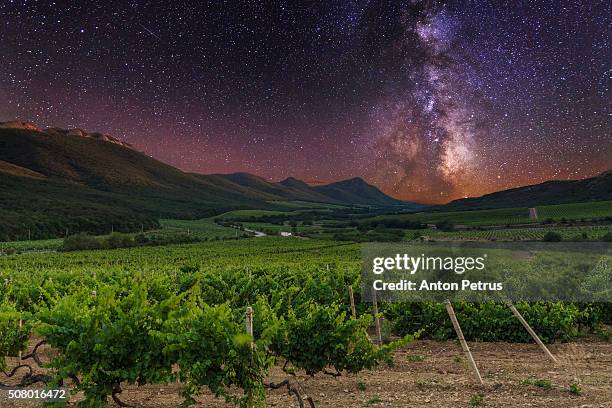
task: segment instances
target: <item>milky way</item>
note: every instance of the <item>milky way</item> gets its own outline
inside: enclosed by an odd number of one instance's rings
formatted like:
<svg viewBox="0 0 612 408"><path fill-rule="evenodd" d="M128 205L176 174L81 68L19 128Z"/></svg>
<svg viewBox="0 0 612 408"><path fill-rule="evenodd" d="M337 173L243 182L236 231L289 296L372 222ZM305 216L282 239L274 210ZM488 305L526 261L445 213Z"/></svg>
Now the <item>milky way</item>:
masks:
<svg viewBox="0 0 612 408"><path fill-rule="evenodd" d="M423 9L421 19L405 19L405 33L398 48L419 49L422 55L415 66L407 66L408 78L407 91L377 107L373 115L375 121L374 148L378 153L379 162L377 178L382 182L391 179L394 192L407 194L408 198L417 199L421 196L434 197L437 193L443 200L474 189L479 184L475 177L481 161L476 147L479 133L486 131L477 126L478 106L470 81L474 81L468 55L454 41L455 22L444 7L436 9ZM415 53L407 53L409 59Z"/></svg>
<svg viewBox="0 0 612 408"><path fill-rule="evenodd" d="M594 78L587 80L574 103L581 106L589 93L596 103L591 115L576 115L579 106L572 106L563 83L571 77L585 76L580 70L595 71L593 66L576 61L552 61L569 57L543 43L556 41L556 47L565 48L561 32L539 38L545 19L537 13L547 9L521 10L526 14L533 12L533 16L513 16L510 11L502 20L494 20L492 11L485 8L476 12L439 4L419 4L418 12L402 20L403 35L393 49L405 58L406 79L384 97L371 113L371 132L364 135L363 146L376 152L374 178L392 192L407 199L427 197L432 201L441 202L454 198L480 194L537 180L547 173L549 177L576 177L594 168L603 169L611 166L609 157L611 137L609 105L593 96ZM512 18L537 27L535 31L526 30L531 40L509 29L504 34L504 27ZM599 57L606 56L607 37L588 38L602 52ZM478 33L475 37L467 33L470 21L480 21L481 27L470 27ZM531 61L534 47L550 54ZM559 66L567 74L555 78L553 68ZM609 88L600 84L597 92L609 93ZM487 13L492 18L484 24L481 13ZM556 121L573 124L561 127ZM598 68L602 73L606 66L603 62ZM560 8L566 15L572 10ZM566 16L561 16L556 23L561 23ZM589 126L594 133L586 134Z"/></svg>
<svg viewBox="0 0 612 408"><path fill-rule="evenodd" d="M128 141L144 152L187 171L210 172L248 171L275 180L291 176L318 183L360 175L396 197L425 202L440 202L548 180L589 177L612 167L611 53L610 46L611 5L605 1L582 2L416 1L333 0L321 2L203 2L199 1L61 2L0 1L0 54L0 121L18 118L46 126L75 127L112 134Z"/></svg>

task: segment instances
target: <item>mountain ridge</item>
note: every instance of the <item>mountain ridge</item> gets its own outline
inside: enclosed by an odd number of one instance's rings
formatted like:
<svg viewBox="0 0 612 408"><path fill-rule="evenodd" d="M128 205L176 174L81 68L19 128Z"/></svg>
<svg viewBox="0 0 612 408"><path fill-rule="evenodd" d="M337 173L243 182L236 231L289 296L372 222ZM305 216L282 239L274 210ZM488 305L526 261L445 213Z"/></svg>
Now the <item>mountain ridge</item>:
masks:
<svg viewBox="0 0 612 408"><path fill-rule="evenodd" d="M47 235L54 236L64 232L65 228L96 233L106 232L120 225L128 225L130 229L156 225L159 218L204 218L234 209L280 209L282 201L309 201L352 206L354 201L343 201L323 194L303 182L270 182L260 177L246 173L218 174L202 174L188 173L152 158L115 138L109 139L87 136L93 134L80 130L53 129L41 130L21 121L16 127L0 127L0 239L16 238L16 230L23 230L25 225L35 228L36 224L52 226ZM395 202L381 192L379 197L373 195L359 205L379 206L396 205L408 206L412 203Z"/></svg>
<svg viewBox="0 0 612 408"><path fill-rule="evenodd" d="M188 173L150 157L117 138L75 129L50 128L43 131L28 121L0 122L0 240L18 238L26 227L44 230L47 236L57 236L67 229L101 233L116 230L156 226L160 218L194 219L208 217L236 209L254 209L283 210L283 202L302 201L348 206L365 206L397 212L422 209L444 211L543 205L585 201L612 200L612 170L587 179L566 181L554 180L534 185L514 188L477 197L457 200L447 204L429 207L420 204L401 201L387 195L358 176L322 185L311 185L292 176L276 182L249 173L211 174Z"/></svg>
<svg viewBox="0 0 612 408"><path fill-rule="evenodd" d="M450 211L456 210L498 208L522 206L523 207L534 207L538 205L561 204L576 202L598 201L603 200L612 200L612 170L608 170L591 177L572 180L550 180L536 184L512 188L491 193L478 197L464 198L452 201L446 204L432 207L431 209Z"/></svg>
<svg viewBox="0 0 612 408"><path fill-rule="evenodd" d="M376 187L369 184L360 177L353 177L353 178L332 183L313 187L314 190L339 201L345 202L349 202L356 205L363 205L369 201L374 200L380 204L389 206L400 205L401 201L386 195Z"/></svg>

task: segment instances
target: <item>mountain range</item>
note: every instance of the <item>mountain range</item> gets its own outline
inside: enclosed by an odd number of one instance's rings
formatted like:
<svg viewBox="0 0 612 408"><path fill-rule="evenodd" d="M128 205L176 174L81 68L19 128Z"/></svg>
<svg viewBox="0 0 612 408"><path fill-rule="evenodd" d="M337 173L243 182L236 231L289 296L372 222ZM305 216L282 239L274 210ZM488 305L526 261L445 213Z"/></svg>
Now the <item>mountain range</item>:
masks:
<svg viewBox="0 0 612 408"><path fill-rule="evenodd" d="M72 231L107 233L111 228L130 231L157 226L160 218L193 219L207 217L235 209L287 209L287 202L310 202L349 206L366 206L393 211L430 210L452 211L490 208L519 207L599 200L612 200L612 170L584 180L554 181L497 192L479 197L456 200L445 205L430 207L393 198L358 177L323 185L314 186L292 177L275 183L250 173L212 174L188 173L152 158L117 138L101 133L89 133L81 129L40 128L29 122L0 122L0 240L17 239L27 236L28 229L37 238L55 236Z"/></svg>
<svg viewBox="0 0 612 408"><path fill-rule="evenodd" d="M127 230L155 226L159 218L202 218L234 209L279 209L286 201L305 201L350 206L392 207L406 209L423 207L417 204L400 201L388 196L359 177L314 187L291 177L280 182L271 182L261 177L246 173L220 174L202 174L188 173L154 159L112 136L75 129L52 128L43 130L28 122L0 122L0 240L14 238L28 229L40 230L39 225L44 225L45 235L54 236L67 230L84 230L96 233L106 232L114 225Z"/></svg>

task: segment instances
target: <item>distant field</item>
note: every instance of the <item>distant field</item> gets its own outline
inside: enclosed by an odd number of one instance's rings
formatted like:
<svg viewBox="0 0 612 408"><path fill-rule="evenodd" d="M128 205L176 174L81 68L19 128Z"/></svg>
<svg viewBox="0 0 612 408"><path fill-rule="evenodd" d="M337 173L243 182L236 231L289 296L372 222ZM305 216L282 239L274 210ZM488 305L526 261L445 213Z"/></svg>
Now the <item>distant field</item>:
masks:
<svg viewBox="0 0 612 408"><path fill-rule="evenodd" d="M529 209L525 207L453 212L426 212L382 215L358 220L361 222L370 222L378 220L408 220L428 224L434 224L446 221L456 225L465 225L469 227L501 226L521 224L531 224L537 221L529 219ZM484 231L474 230L447 232L436 230L420 230L420 233L425 234L432 239L447 240L498 240L502 241L525 240L541 240L546 232L552 230L560 233L564 240L599 240L610 230L611 226L571 226L567 227L555 226L548 228L539 228L535 227L494 229ZM538 207L538 222L567 220L576 221L598 219L612 216L612 200L611 201L593 202L543 206ZM308 233L312 237L323 239L333 239L335 234L354 229L340 228L336 231L322 232L331 228L316 226L298 226L298 232ZM242 223L248 228L272 234L277 234L281 231L291 231L291 226L268 223L246 221ZM236 217L255 217L263 215L294 214L298 215L300 211L287 212L250 210L228 212ZM346 225L346 220L334 219L324 219L317 222L328 226L337 225ZM406 235L409 240L417 232L408 230ZM587 237L582 238L584 232Z"/></svg>
<svg viewBox="0 0 612 408"><path fill-rule="evenodd" d="M560 233L564 240L576 240L585 232L588 240L598 240L610 230L612 226L590 226L538 228L518 228L480 231L476 230L446 232L435 230L406 231L407 239L413 238L416 231L433 239L446 240L541 240L546 231L552 230ZM360 221L371 221L387 219L407 220L430 224L446 221L456 225L464 225L474 227L494 225L499 226L534 223L529 217L529 210L525 207L451 212L426 212L382 215L370 218L361 219ZM176 236L187 234L198 239L226 239L245 234L232 228L221 226L215 223L213 217L199 220L160 220L161 230L147 231L146 235ZM600 219L612 216L612 201L593 202L543 206L537 207L539 221L582 220ZM338 206L326 205L322 208L316 208L317 203L295 202L287 202L296 209L289 211L252 210L240 210L228 212L218 217L231 219L281 215L298 215L304 211L310 211L299 206L303 204L311 204L313 209L324 212ZM0 242L0 252L15 251L19 252L56 250L62 246L63 238L45 240ZM320 239L332 239L335 231L322 233L324 228L317 224L333 225L346 223L345 219L326 219L317 221L314 225L297 225L298 232L313 234ZM255 222L242 222L245 227L275 235L282 231L292 231L289 225ZM340 227L337 232L343 232Z"/></svg>
<svg viewBox="0 0 612 408"><path fill-rule="evenodd" d="M612 231L612 225L606 226L563 227L539 228L521 228L490 230L478 230L456 231L450 232L431 230L410 230L406 232L407 239L413 239L416 233L433 240L460 240L493 241L504 241L541 240L547 232L552 231L559 233L564 241L569 241L592 240L599 241L607 233Z"/></svg>
<svg viewBox="0 0 612 408"><path fill-rule="evenodd" d="M458 225L478 226L526 224L537 222L529 218L529 209L525 207L465 211L433 212L423 212L381 215L364 219L373 221L377 220L390 219L408 220L418 222L433 224L446 221ZM542 206L537 207L538 213L538 222L549 220L558 221L563 219L572 220L590 220L596 218L612 217L612 201L578 203ZM290 219L292 215L297 216L305 210L296 209L292 211L253 210L238 210L225 213L219 217L228 219L237 218L253 218L265 216L287 215ZM334 219L325 219L325 223L329 224L342 221ZM318 208L319 212L326 208Z"/></svg>
<svg viewBox="0 0 612 408"><path fill-rule="evenodd" d="M448 212L422 212L409 214L391 215L382 215L371 219L395 219L409 220L427 223L436 223L446 221L456 224L480 226L489 225L509 225L536 222L529 218L529 211L527 207L519 207L515 208L508 208L484 210ZM612 201L592 202L542 206L537 207L539 222L550 218L556 221L563 219L574 220L612 217Z"/></svg>
<svg viewBox="0 0 612 408"><path fill-rule="evenodd" d="M214 218L233 219L237 219L254 218L268 216L285 216L289 217L294 216L298 216L304 213L310 213L315 212L319 214L332 213L332 208L324 206L320 207L315 206L312 202L313 206L309 208L299 207L287 207L287 211L277 210L235 210L224 213Z"/></svg>
<svg viewBox="0 0 612 408"><path fill-rule="evenodd" d="M291 232L293 228L289 225L283 225L267 223L246 222L241 224L245 227L253 230L262 231L268 234L277 234L282 231ZM302 232L306 232L310 233L315 232L321 230L321 227L317 225L298 225L297 228L298 233Z"/></svg>
<svg viewBox="0 0 612 408"><path fill-rule="evenodd" d="M285 207L288 209L321 209L344 208L350 208L347 206L335 204L321 203L302 201L269 201L269 203Z"/></svg>
<svg viewBox="0 0 612 408"><path fill-rule="evenodd" d="M3 252L8 249L17 251L19 252L36 251L57 250L63 244L63 239L50 239L46 240L18 241L0 242L0 252Z"/></svg>
<svg viewBox="0 0 612 408"><path fill-rule="evenodd" d="M230 219L250 217L272 216L281 215L285 215L290 214L296 211L287 211L265 210L236 210L230 211L222 214L216 217L217 218Z"/></svg>
<svg viewBox="0 0 612 408"><path fill-rule="evenodd" d="M197 238L227 238L237 236L237 229L221 226L215 223L212 218L205 218L207 219L193 220L172 220L164 219L159 221L162 226L162 230L150 232L153 233L159 233L166 234L170 233L183 234L190 234Z"/></svg>
<svg viewBox="0 0 612 408"><path fill-rule="evenodd" d="M504 208L498 209L469 211L447 212L423 212L407 214L391 215L383 215L372 218L372 220L383 219L397 219L415 221L425 223L436 223L446 221L456 224L474 225L516 224L530 222L528 208Z"/></svg>
<svg viewBox="0 0 612 408"><path fill-rule="evenodd" d="M221 226L215 223L212 218L207 218L198 220L170 220L166 219L160 220L162 228L158 230L146 231L145 235L150 237L155 236L169 237L181 235L189 235L198 239L218 239L231 238L247 234L233 228ZM54 251L63 246L63 238L41 240L0 242L0 252L6 252L7 250L20 252L39 251ZM135 232L127 235L136 236ZM97 237L103 237L102 235Z"/></svg>
<svg viewBox="0 0 612 408"><path fill-rule="evenodd" d="M597 201L599 202L577 203L568 204L543 206L537 207L538 215L539 219L544 220L548 218L559 220L563 218L576 220L577 219L582 219L603 218L612 216L612 201Z"/></svg>

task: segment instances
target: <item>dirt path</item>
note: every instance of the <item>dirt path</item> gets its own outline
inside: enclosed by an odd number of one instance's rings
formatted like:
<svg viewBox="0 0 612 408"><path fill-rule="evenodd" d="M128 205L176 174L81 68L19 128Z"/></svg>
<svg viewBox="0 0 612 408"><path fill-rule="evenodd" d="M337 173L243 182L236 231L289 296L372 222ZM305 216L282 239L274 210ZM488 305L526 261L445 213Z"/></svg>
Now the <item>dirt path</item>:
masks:
<svg viewBox="0 0 612 408"><path fill-rule="evenodd" d="M474 385L472 377L458 343L452 342L417 341L395 354L394 366L337 378L321 375L311 378L300 375L299 380L319 408L396 407L436 407L445 408L478 406L487 407L522 407L587 408L612 407L612 343L584 342L552 345L551 350L560 361L558 366L550 364L535 344L483 343L470 343L485 384L484 388ZM127 387L120 398L138 407L174 407L180 405L179 384ZM295 400L283 389L267 392L267 407L297 407ZM209 392L204 392L198 399L197 407L224 408L233 406L213 397ZM274 368L269 380L277 382L285 378L280 368ZM581 395L572 394L568 387L573 383L579 384Z"/></svg>

